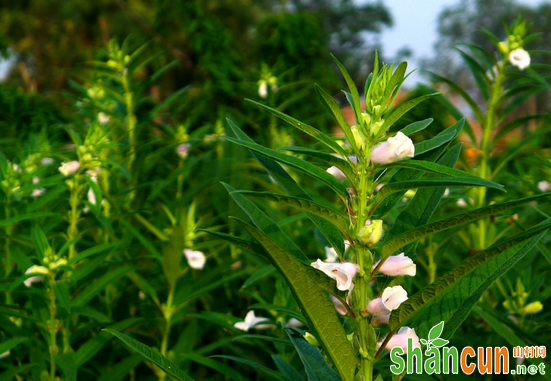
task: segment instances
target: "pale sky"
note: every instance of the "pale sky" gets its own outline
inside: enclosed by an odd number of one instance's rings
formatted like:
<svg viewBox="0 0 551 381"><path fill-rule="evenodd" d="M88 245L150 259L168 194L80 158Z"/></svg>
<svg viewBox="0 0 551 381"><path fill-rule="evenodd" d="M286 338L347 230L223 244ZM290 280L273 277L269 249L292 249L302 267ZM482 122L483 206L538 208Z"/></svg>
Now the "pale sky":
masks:
<svg viewBox="0 0 551 381"><path fill-rule="evenodd" d="M445 8L452 5L458 4L462 0L382 0L382 2L389 10L393 19L393 27L384 30L381 37L381 42L387 57L394 57L401 48L407 46L412 50L413 56L409 61L408 69L413 69L418 67L418 59L430 57L434 55L434 47L437 37L437 21L439 13ZM548 2L551 0L517 0L518 3L534 6L544 2ZM421 75L414 73L408 80L408 84L411 85L422 79ZM355 0L361 3L371 2L374 0Z"/></svg>

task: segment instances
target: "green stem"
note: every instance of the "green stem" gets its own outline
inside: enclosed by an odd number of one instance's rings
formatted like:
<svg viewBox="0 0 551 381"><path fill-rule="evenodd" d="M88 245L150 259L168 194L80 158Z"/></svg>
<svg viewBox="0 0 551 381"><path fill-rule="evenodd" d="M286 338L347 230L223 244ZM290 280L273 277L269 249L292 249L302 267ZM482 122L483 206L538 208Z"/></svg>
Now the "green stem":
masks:
<svg viewBox="0 0 551 381"><path fill-rule="evenodd" d="M124 96L127 113L126 124L127 122L127 129L129 136L130 157L129 159L128 170L131 180L131 186L133 189L134 183L134 177L132 173L133 164L136 158L136 117L134 113L134 99L130 84L130 79L126 67L121 75L124 92ZM135 195L134 189L129 193L130 201L132 201Z"/></svg>
<svg viewBox="0 0 551 381"><path fill-rule="evenodd" d="M70 203L71 209L69 219L70 223L68 231L68 239L71 240L75 239L78 235L78 221L80 217L80 212L79 208L81 199L81 187L79 183L80 178L80 174L78 172L73 179L73 185L71 189ZM76 254L76 249L74 241L69 248L69 259L72 259Z"/></svg>
<svg viewBox="0 0 551 381"><path fill-rule="evenodd" d="M56 299L54 288L55 284L55 275L50 271L49 278L49 284L48 291L49 305L48 307L50 315L50 319L47 323L50 336L50 343L49 347L50 359L50 381L55 381L56 366L55 357L58 353L58 349L56 341L56 337L58 328L58 322L56 318L57 314Z"/></svg>
<svg viewBox="0 0 551 381"><path fill-rule="evenodd" d="M171 327L171 320L173 312L172 308L174 293L174 288L170 287L166 305L163 312L164 315L165 325L161 347L161 354L166 357L168 345L168 341L170 333ZM166 378L166 374L162 370L159 374L159 381L164 381Z"/></svg>
<svg viewBox="0 0 551 381"><path fill-rule="evenodd" d="M5 227L6 236L5 245L5 267L4 276L6 280L9 276L12 269L11 257L10 244L10 239L12 232L13 226L10 224ZM7 194L5 206L5 216L6 220L11 218L11 211L10 207L11 199L11 192L8 190ZM12 298L10 292L6 292L6 304L10 305L13 303Z"/></svg>
<svg viewBox="0 0 551 381"><path fill-rule="evenodd" d="M491 151L491 135L496 126L496 114L498 102L501 96L503 89L505 63L498 64L498 73L495 81L492 86L490 99L488 103L488 108L484 118L483 126L483 137L480 145L481 155L480 170L478 176L484 179L489 179L491 175L491 171L489 165L489 158ZM483 250L486 246L487 242L486 228L487 230L487 219L479 219L478 240L478 249ZM486 187L478 187L478 193L477 203L480 208L485 205L486 191Z"/></svg>

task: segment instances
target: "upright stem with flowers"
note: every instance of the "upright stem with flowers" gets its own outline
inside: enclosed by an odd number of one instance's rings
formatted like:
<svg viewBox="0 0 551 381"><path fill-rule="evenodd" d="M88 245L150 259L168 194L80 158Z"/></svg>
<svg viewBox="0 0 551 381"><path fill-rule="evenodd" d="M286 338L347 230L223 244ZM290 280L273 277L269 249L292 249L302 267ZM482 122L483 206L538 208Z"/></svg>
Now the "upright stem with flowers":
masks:
<svg viewBox="0 0 551 381"><path fill-rule="evenodd" d="M412 123L398 132L390 132L395 122L415 106L437 94L428 94L394 107L394 101L406 76L407 63L380 67L377 60L365 87L365 112L361 110L359 93L354 82L341 64L336 61L350 89L345 95L353 108L356 124L349 126L334 98L317 86L318 95L344 131L345 139L340 142L318 130L266 105L251 101L318 141L325 151L295 147L285 147L296 155L290 155L258 145L230 120L229 125L235 136L226 139L249 150L287 194L235 190L225 183L226 189L255 225L237 219L253 239L233 237L216 231L208 232L247 250L263 254L283 276L294 295L310 331L303 337L312 345L319 345L325 357L334 369L315 370L306 359L302 361L308 374L319 372L322 378L332 373L344 381L369 381L373 379L374 364L386 348L401 347L404 352L422 348L415 328L426 333L428 324L438 323L456 312L457 306L441 305L440 297L461 287L461 308L469 310L492 282L478 283L505 271L527 251L521 251L528 239L533 246L551 223L544 223L481 252L410 298L400 283L400 276L416 276L417 269L413 259L415 242L426 236L485 218L505 210L545 196L541 195L489 206L428 224L446 188L454 186L487 187L503 190L501 185L454 168L462 145L448 146L465 124L461 121L439 133L432 139L414 145L409 136L430 126L432 119ZM325 249L326 261L318 258L315 262L294 243L281 227L248 198L258 198L301 209L332 246ZM317 203L308 190L298 183L281 164L314 178L335 192L341 204L339 209ZM397 207L398 217L393 220L387 215L409 189L420 189L408 206ZM327 165L321 168L299 157L296 153L322 160ZM426 307L437 303L441 315L425 317ZM449 337L463 320L456 319L443 335ZM284 328L295 344L297 334L305 334L293 328ZM497 255L512 256L506 267L497 262ZM483 277L475 272L482 268L486 269ZM406 327L405 323L413 323L415 329Z"/></svg>

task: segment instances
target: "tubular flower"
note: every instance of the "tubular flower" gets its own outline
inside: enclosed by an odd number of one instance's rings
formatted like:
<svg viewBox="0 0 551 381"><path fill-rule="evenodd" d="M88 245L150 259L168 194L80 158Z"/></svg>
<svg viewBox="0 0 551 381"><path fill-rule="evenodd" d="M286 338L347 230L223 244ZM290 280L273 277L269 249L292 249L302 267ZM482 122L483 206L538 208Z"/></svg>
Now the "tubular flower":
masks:
<svg viewBox="0 0 551 381"><path fill-rule="evenodd" d="M399 161L408 157L414 157L415 148L411 139L401 132L397 132L396 136L390 138L386 141L376 145L371 153L370 160L374 163L385 164Z"/></svg>
<svg viewBox="0 0 551 381"><path fill-rule="evenodd" d="M203 269L206 262L206 258L203 252L189 249L184 249L184 253L188 262L189 266L194 269L201 270Z"/></svg>
<svg viewBox="0 0 551 381"><path fill-rule="evenodd" d="M335 279L337 283L337 288L342 291L349 290L353 288L353 283L352 281L355 275L359 271L359 267L355 264L348 262L342 263L338 263L324 262L319 259L315 262L311 263L313 267L320 270L333 279Z"/></svg>
<svg viewBox="0 0 551 381"><path fill-rule="evenodd" d="M45 275L49 274L49 271L47 267L34 265L27 269L25 273L26 275L31 274L40 274ZM44 277L42 276L32 276L24 281L24 285L27 287L31 287L32 283L39 282L43 281Z"/></svg>
<svg viewBox="0 0 551 381"><path fill-rule="evenodd" d="M393 276L407 275L408 276L416 276L416 264L413 263L413 260L401 253L401 254L394 256L390 256L381 266L378 271L386 275ZM375 264L376 267L380 261Z"/></svg>
<svg viewBox="0 0 551 381"><path fill-rule="evenodd" d="M259 323L269 320L268 318L258 317L255 316L255 314L254 310L250 310L247 314L243 322L238 322L234 324L234 327L241 330L246 331L248 331ZM268 325L260 325L255 328L262 329L269 328L272 326Z"/></svg>
<svg viewBox="0 0 551 381"><path fill-rule="evenodd" d="M388 315L394 310L398 308L403 302L407 300L407 292L403 287L398 285L393 287L387 287L383 292L382 296L378 298L371 300L366 309L369 314L376 315Z"/></svg>
<svg viewBox="0 0 551 381"><path fill-rule="evenodd" d="M551 184L547 181L539 181L537 185L538 189L543 192L547 192L547 191L551 190Z"/></svg>
<svg viewBox="0 0 551 381"><path fill-rule="evenodd" d="M326 262L335 262L337 261L339 257L336 251L333 247L328 246L324 249L326 257ZM347 240L346 240L344 242L344 249L345 253L349 248L351 243Z"/></svg>
<svg viewBox="0 0 551 381"><path fill-rule="evenodd" d="M80 165L81 164L77 161L72 161L68 162L63 162L59 168L59 170L64 176L68 176L74 173L79 169Z"/></svg>
<svg viewBox="0 0 551 381"><path fill-rule="evenodd" d="M404 353L407 353L408 347L408 338L412 338L412 348L421 348L420 341L419 343L419 338L416 334L414 329L407 327L403 327L387 342L386 349L390 350L395 347L399 347L403 349Z"/></svg>
<svg viewBox="0 0 551 381"><path fill-rule="evenodd" d="M508 59L512 65L517 67L521 70L523 70L529 66L531 61L531 59L529 53L525 50L521 48L519 48L510 52Z"/></svg>

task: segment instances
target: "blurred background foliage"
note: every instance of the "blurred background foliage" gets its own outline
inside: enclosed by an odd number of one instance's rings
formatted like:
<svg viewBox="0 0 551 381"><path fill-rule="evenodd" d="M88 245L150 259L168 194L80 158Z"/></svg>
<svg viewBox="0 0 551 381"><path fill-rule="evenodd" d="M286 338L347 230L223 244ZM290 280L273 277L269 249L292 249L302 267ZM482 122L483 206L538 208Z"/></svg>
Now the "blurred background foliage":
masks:
<svg viewBox="0 0 551 381"><path fill-rule="evenodd" d="M7 167L9 162L30 167L43 158L53 158L56 164L77 158L78 138L86 140L91 126L103 125L110 142L89 143L101 152L102 168L112 177L101 189L113 212L104 219L96 210L81 217L78 250L93 249L106 241L121 247L71 285L73 297L96 279L126 263L135 265L127 277L118 277L91 299L86 314L67 318L71 341L67 346L76 350L91 338L105 340L79 366L79 380L95 380L124 362L135 379L157 379L153 365L139 364L120 343L106 345L108 339L97 335L104 326L126 321L118 328L158 349L167 330L163 309L170 291L169 273L157 260L169 242L180 240L178 229L207 228L240 235L237 225L228 215L244 217L218 182L226 182L239 189L277 189L272 180L246 150L222 141L228 116L256 141L272 148L313 143L305 136L243 99L258 100L326 132L333 132L335 124L316 96L313 84L317 83L344 105L343 84L329 53L338 56L360 86L372 69L375 48L384 62L392 61L379 41L382 30L392 27L392 16L383 2L357 2L350 0L94 0L0 0L0 50L9 70L0 87L0 147L4 176L20 176ZM173 317L167 356L198 380L263 380L250 366L208 358L212 354L239 356L272 367L276 355L300 369L295 349L285 344L247 339L233 340L241 333L231 324L243 319L249 306L257 303L260 316L270 316L272 322L287 323L296 304L282 277L273 272L265 259L198 233L187 244L206 252L208 259L204 272L192 271L182 260L175 299L182 305ZM527 7L511 0L467 0L445 10L439 17L438 57L425 60L422 67L454 81L478 100L480 96L468 68L453 49L460 41L494 49L481 32L484 27L504 40L504 28L521 14L541 37L530 42L528 49L551 51L551 4ZM549 146L544 138L532 141L507 165L503 181L514 198L537 193L536 182L551 178ZM513 289L527 288L531 300L550 300L549 263L536 252L523 260L524 273L509 273L486 298L487 305L508 316L501 303L511 297ZM10 216L44 210L66 216L70 196L56 168L46 167L38 174L47 188L44 201L30 199L32 176L21 175L25 196L10 200ZM420 276L410 281L412 293L462 261L471 248L460 238L438 237L440 266L436 271L427 254L435 256L433 241L420 243ZM327 242L304 216L267 201L265 210L311 258L322 257ZM47 315L43 302L37 301L38 290L14 291L14 300L26 308L11 314L11 320L0 314L3 335L23 334L22 315L37 320ZM436 102L425 102L401 119L392 130L429 117L436 121L418 137L428 139L454 123L448 111ZM130 54L142 47L132 71L129 87L111 78L113 68L101 66L113 58L112 39ZM501 337L477 317L458 332L456 346L473 345L471 332L475 330L480 343L488 346L505 345ZM39 257L32 249L31 222L23 221L10 230L3 227L2 239L36 262ZM33 332L31 345L13 350L14 356L40 364L32 373L37 381L49 358L45 338ZM39 220L52 246L58 250L66 240L67 219L58 216ZM511 328L523 338L534 338L527 330L539 329L539 334L549 337L549 307L540 314L521 318L524 325ZM549 90L527 99L514 117L549 111ZM527 123L508 142L508 147L546 126L541 123ZM429 85L443 92L468 117L470 112L445 85L429 80ZM459 211L455 201L465 195L452 192L437 218ZM325 195L321 184L294 176L312 194ZM422 86L407 90L397 98L403 103L428 91ZM135 117L136 139L134 143L125 136L131 113ZM551 55L538 55L534 63L545 70L551 63ZM501 219L498 230L518 228L517 223ZM185 158L177 154L178 145L189 144ZM5 290L16 275L3 273ZM133 93L132 113L125 102L128 93ZM472 163L464 152L461 161L466 168ZM406 197L392 215L408 203ZM24 259L17 269L24 273ZM128 319L144 318L139 324Z"/></svg>

